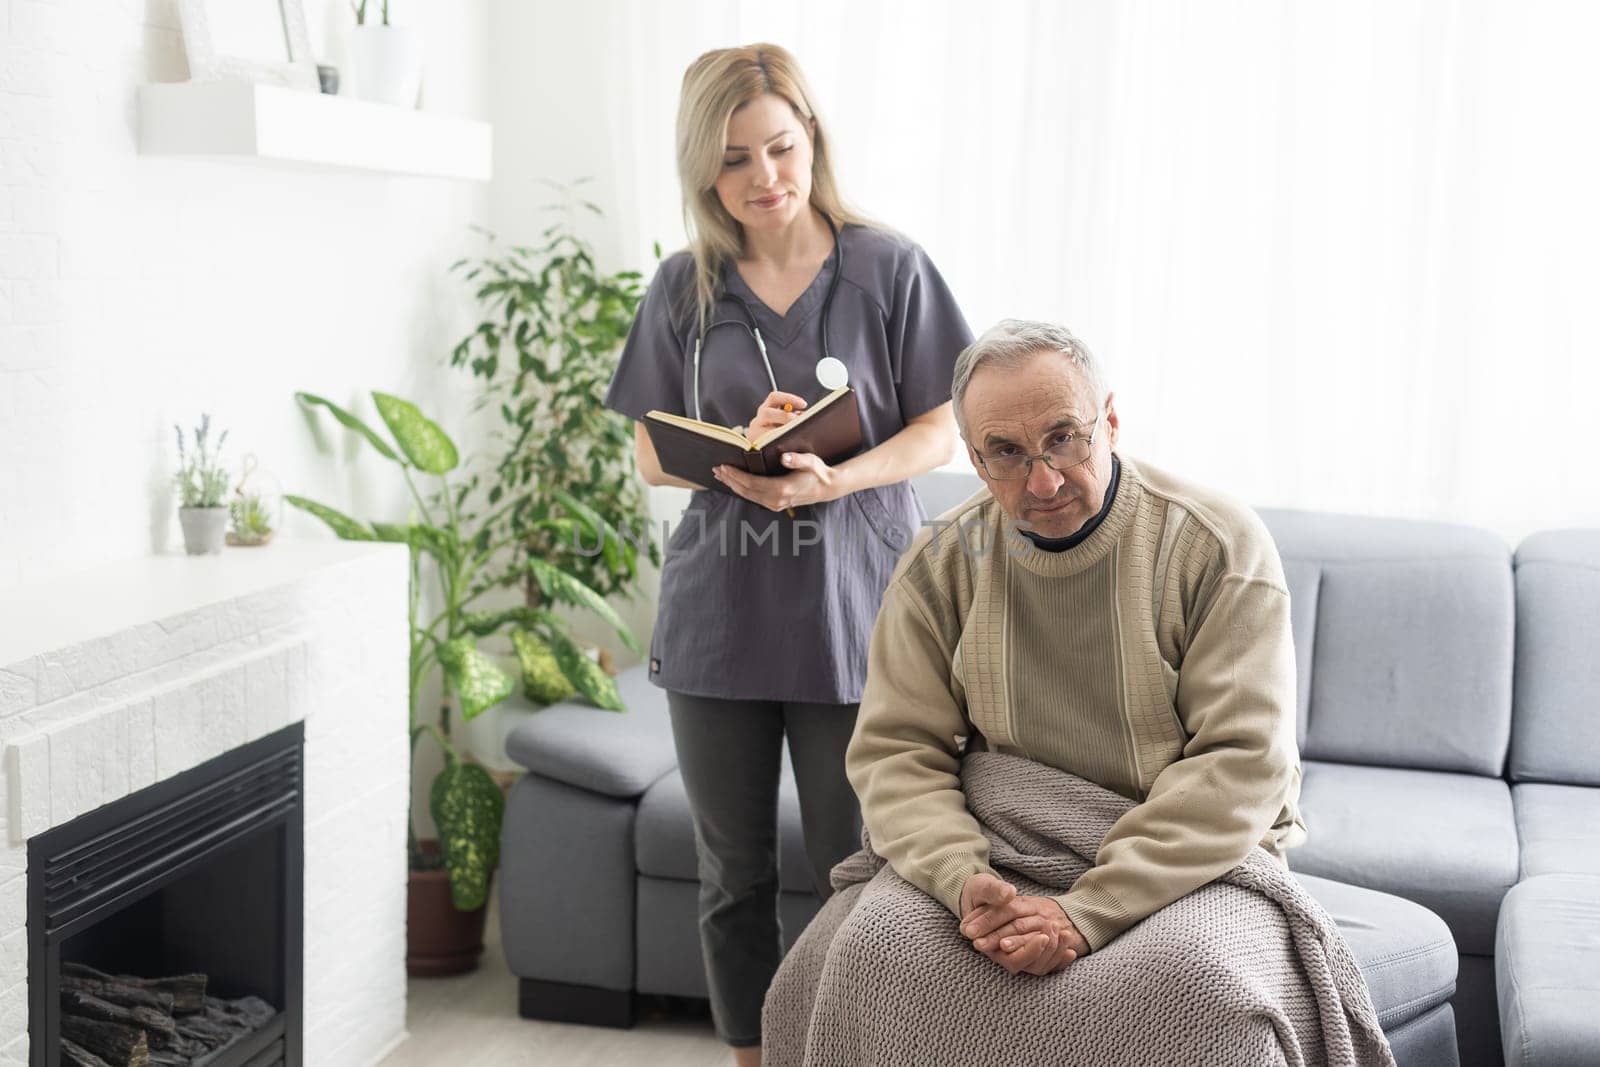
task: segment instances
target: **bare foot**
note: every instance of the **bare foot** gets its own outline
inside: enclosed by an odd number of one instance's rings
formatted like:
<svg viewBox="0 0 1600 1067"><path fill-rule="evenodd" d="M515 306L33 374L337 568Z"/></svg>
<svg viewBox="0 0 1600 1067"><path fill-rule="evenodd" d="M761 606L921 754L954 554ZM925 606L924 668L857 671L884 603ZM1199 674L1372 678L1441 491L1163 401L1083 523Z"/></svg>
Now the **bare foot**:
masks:
<svg viewBox="0 0 1600 1067"><path fill-rule="evenodd" d="M761 1067L761 1046L749 1046L747 1047L734 1047L732 1050L736 1067Z"/></svg>

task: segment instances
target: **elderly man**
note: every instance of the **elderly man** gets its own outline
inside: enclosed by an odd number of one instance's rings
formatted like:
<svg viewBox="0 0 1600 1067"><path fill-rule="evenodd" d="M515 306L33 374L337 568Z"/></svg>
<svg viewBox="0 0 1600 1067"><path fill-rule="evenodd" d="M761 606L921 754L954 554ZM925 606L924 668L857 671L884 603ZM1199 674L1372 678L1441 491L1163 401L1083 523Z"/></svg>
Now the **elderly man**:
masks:
<svg viewBox="0 0 1600 1067"><path fill-rule="evenodd" d="M987 487L912 542L885 594L870 648L868 678L846 763L874 848L899 875L948 907L975 948L1013 973L1050 974L1110 942L1130 927L1234 868L1259 844L1279 860L1306 832L1296 809L1301 774L1294 738L1295 678L1288 595L1275 545L1256 515L1238 503L1117 454L1119 418L1094 357L1067 329L1007 319L962 353L954 375L953 406L972 461ZM989 866L989 843L967 806L958 775L964 751L1018 754L1098 784L1138 802L1112 824L1089 869L1061 897L1020 895Z"/></svg>

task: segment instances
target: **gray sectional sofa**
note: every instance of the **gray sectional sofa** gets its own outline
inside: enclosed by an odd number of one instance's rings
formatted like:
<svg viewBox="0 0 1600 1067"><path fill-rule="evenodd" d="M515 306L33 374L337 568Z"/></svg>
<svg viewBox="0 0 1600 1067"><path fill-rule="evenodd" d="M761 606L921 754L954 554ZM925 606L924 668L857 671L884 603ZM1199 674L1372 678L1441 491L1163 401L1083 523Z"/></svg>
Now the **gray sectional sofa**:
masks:
<svg viewBox="0 0 1600 1067"><path fill-rule="evenodd" d="M1291 590L1299 679L1298 731L1305 772L1302 800L1310 841L1290 854L1290 865L1339 923L1363 968L1382 1022L1402 1065L1507 1063L1511 1065L1600 1063L1600 682L1600 530L1536 534L1513 556L1495 535L1458 525L1265 510ZM636 668L619 679L630 710L622 716L575 704L547 708L511 734L507 751L528 770L512 791L505 818L501 884L504 949L519 979L524 1016L631 1025L636 994L705 995L695 916L697 887L691 824L662 694ZM817 907L791 779L779 795L781 913L787 940L796 937ZM915 483L929 513L938 515L979 487L975 476L932 474Z"/></svg>
<svg viewBox="0 0 1600 1067"><path fill-rule="evenodd" d="M1600 1064L1600 639L1600 530L1537 533L1521 543L1516 554L1516 645L1513 723L1508 770L1519 848L1519 880L1502 901L1494 948L1494 965L1505 1058L1512 1065Z"/></svg>

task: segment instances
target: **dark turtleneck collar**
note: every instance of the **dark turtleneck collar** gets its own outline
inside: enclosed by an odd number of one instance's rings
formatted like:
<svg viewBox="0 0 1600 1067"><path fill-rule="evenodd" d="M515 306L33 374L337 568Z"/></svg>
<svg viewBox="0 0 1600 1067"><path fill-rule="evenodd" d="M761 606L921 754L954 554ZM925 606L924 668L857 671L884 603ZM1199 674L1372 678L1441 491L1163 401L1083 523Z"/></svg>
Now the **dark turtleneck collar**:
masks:
<svg viewBox="0 0 1600 1067"><path fill-rule="evenodd" d="M1118 458L1113 452L1112 459L1113 471L1101 509L1075 533L1061 538L1046 538L1027 530L1017 530L1039 549L1051 552L1061 552L1071 548L1086 540L1105 519L1111 510L1118 490L1121 466Z"/></svg>

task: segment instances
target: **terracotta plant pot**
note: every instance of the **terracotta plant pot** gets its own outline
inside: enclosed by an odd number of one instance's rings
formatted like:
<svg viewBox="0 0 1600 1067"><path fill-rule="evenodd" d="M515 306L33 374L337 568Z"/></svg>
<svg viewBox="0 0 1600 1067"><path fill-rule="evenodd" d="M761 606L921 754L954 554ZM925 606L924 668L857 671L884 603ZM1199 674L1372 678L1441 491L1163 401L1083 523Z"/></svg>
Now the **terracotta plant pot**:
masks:
<svg viewBox="0 0 1600 1067"><path fill-rule="evenodd" d="M447 870L410 870L408 882L407 973L415 978L467 973L477 969L482 949L487 906L468 912L459 911L452 902ZM434 840L424 840L419 843L424 854L438 855L438 843Z"/></svg>

